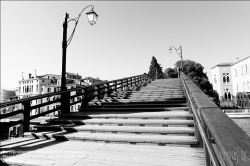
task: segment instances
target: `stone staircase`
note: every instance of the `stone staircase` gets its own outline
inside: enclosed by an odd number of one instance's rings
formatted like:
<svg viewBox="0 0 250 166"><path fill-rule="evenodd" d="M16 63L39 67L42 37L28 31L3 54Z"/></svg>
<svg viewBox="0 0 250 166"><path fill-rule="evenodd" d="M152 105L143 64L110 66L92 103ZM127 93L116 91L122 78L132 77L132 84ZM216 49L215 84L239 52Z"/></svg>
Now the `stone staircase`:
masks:
<svg viewBox="0 0 250 166"><path fill-rule="evenodd" d="M112 93L110 97L106 97L101 100L94 100L85 108L81 108L79 112L75 112L68 114L64 114L52 119L46 120L46 124L41 124L34 126L36 130L23 134L27 137L45 139L65 140L74 141L97 141L109 143L145 144L158 145L197 146L198 142L194 135L194 126L193 115L188 111L182 85L180 79L162 79L147 83L146 82L136 87L127 88L125 91Z"/></svg>

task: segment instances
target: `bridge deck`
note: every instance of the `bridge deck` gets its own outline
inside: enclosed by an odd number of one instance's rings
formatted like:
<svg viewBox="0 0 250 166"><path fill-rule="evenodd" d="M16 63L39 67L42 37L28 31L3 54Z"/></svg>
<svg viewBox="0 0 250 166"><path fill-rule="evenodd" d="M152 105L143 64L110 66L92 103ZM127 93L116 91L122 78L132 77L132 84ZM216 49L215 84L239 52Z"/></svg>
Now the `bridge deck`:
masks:
<svg viewBox="0 0 250 166"><path fill-rule="evenodd" d="M154 146L146 145L114 144L98 142L89 142L67 141L61 142L53 140L47 140L28 138L18 138L1 142L1 148L2 152L6 152L11 149L14 156L3 159L9 164L14 163L18 163L21 165L38 165L43 166L43 165L78 166L95 166L99 165L106 166L120 165L139 166L164 166L168 165L183 166L201 166L205 165L204 158L203 148L178 147L177 145L173 146ZM8 154L10 156L10 150ZM1 157L7 157L2 155Z"/></svg>
<svg viewBox="0 0 250 166"><path fill-rule="evenodd" d="M13 139L1 142L1 153L0 157L9 164L18 165L70 165L78 166L87 165L91 166L100 165L122 165L137 166L141 165L150 166L165 166L169 165L180 166L201 166L205 165L204 152L204 148L197 148L198 142L194 135L194 127L193 115L189 112L181 83L179 79L168 79L164 80L157 80L146 85L140 85L139 90L130 89L126 91L111 94L108 99L94 100L86 107L81 108L78 112L73 112L69 114L63 114L54 119L45 120L47 124L43 124L35 125L37 130L24 133L26 137Z"/></svg>

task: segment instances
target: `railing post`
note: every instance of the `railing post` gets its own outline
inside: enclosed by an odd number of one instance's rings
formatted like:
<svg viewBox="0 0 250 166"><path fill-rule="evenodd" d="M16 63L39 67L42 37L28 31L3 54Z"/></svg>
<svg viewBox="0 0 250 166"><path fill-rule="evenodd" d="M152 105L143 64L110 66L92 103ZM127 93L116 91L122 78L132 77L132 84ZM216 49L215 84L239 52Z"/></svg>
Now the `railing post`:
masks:
<svg viewBox="0 0 250 166"><path fill-rule="evenodd" d="M129 86L128 83L128 79L130 78L126 78L125 82L126 80L125 90L127 90Z"/></svg>
<svg viewBox="0 0 250 166"><path fill-rule="evenodd" d="M87 89L82 89L82 93L85 93L82 95L82 99L81 108L85 108L88 104L88 98L89 100L88 95L88 89L86 88Z"/></svg>
<svg viewBox="0 0 250 166"><path fill-rule="evenodd" d="M22 103L23 105L23 112L24 113L20 114L20 120L24 121L20 124L19 132L19 136L22 137L24 133L24 132L28 132L29 131L30 119L30 110L31 104L30 102L32 101L28 100Z"/></svg>
<svg viewBox="0 0 250 166"><path fill-rule="evenodd" d="M99 97L99 91L98 93L99 89L97 86L94 86L94 98L91 100L96 101L98 101Z"/></svg>
<svg viewBox="0 0 250 166"><path fill-rule="evenodd" d="M101 99L101 90L100 85L97 85L97 93L98 97L97 95L98 99Z"/></svg>
<svg viewBox="0 0 250 166"><path fill-rule="evenodd" d="M141 74L140 77L141 83L145 82L144 81L144 78Z"/></svg>
<svg viewBox="0 0 250 166"><path fill-rule="evenodd" d="M130 78L130 87L134 86L132 84L132 78Z"/></svg>
<svg viewBox="0 0 250 166"><path fill-rule="evenodd" d="M61 95L61 114L65 114L70 113L70 92L63 92Z"/></svg>
<svg viewBox="0 0 250 166"><path fill-rule="evenodd" d="M122 81L120 79L119 84L119 88L118 92L121 92L122 90Z"/></svg>
<svg viewBox="0 0 250 166"><path fill-rule="evenodd" d="M117 81L115 81L114 84L114 88L115 92L118 92L117 87Z"/></svg>
<svg viewBox="0 0 250 166"><path fill-rule="evenodd" d="M104 94L103 99L105 99L109 97L109 84L103 84L104 86Z"/></svg>
<svg viewBox="0 0 250 166"><path fill-rule="evenodd" d="M110 96L111 92L110 91L110 87L109 83L105 84L107 85L107 92L108 98Z"/></svg>

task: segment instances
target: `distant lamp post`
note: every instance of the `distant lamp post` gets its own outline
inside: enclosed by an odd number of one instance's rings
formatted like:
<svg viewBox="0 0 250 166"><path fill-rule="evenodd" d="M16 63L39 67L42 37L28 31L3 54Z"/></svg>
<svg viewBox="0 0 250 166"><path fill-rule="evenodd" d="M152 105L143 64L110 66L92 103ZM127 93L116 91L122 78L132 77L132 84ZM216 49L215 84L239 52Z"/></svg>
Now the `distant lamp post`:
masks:
<svg viewBox="0 0 250 166"><path fill-rule="evenodd" d="M182 46L180 46L177 50L175 47L171 46L170 45L169 51L170 55L172 52L172 48L174 48L178 55L181 57L181 70L183 70L183 64L182 51ZM178 51L179 49L179 53Z"/></svg>
<svg viewBox="0 0 250 166"><path fill-rule="evenodd" d="M69 15L70 14L66 13L65 18L65 20L63 24L63 33L62 50L62 69L61 86L61 91L63 91L67 90L66 85L66 53L67 47L70 43L71 42L75 32L76 27L78 23L80 17L82 13L86 8L90 7L92 8L91 11L87 12L88 19L90 24L93 25L96 23L98 15L94 12L94 6L92 5L88 5L90 6L85 7L77 17L73 19L67 20L69 19ZM68 40L67 37L67 31L68 23L71 21L75 21L75 26L72 33L69 38ZM62 105L61 105L64 110L63 103L65 103L66 97L63 97L63 94L62 97Z"/></svg>

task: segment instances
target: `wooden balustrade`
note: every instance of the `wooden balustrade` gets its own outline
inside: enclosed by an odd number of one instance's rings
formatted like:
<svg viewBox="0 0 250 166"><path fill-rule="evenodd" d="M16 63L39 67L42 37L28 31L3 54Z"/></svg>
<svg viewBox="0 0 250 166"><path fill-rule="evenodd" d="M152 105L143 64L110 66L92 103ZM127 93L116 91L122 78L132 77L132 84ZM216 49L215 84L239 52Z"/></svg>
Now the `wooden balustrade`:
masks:
<svg viewBox="0 0 250 166"><path fill-rule="evenodd" d="M145 80L153 79L145 73L144 74L136 76L121 79L110 81L103 82L98 84L92 85L85 87L80 87L58 92L50 93L45 94L31 97L18 100L11 101L0 104L0 108L2 108L13 105L20 104L22 105L22 108L13 112L8 113L4 114L0 114L0 119L4 119L18 115L20 119L14 122L5 122L8 124L1 126L0 131L13 126L20 124L19 136L23 136L23 132L28 132L30 127L30 120L52 113L56 111L61 111L62 115L70 112L70 106L75 104L80 103L83 108L88 104L88 102L94 99L101 99L104 97L108 97L111 93L115 91L122 90L126 87L136 85ZM48 98L53 97L56 99L49 101L32 106L30 101L37 100L41 100L41 102L44 98ZM55 103L60 103L61 105L56 108L42 112L39 110L43 107L48 106ZM34 115L31 115L31 111L35 109L39 109L38 113ZM75 101L76 97L81 97L81 99ZM74 95L70 94L74 91ZM57 97L60 96L60 98Z"/></svg>
<svg viewBox="0 0 250 166"><path fill-rule="evenodd" d="M181 77L183 84L186 89L186 95L190 96L189 104L194 106L193 112L197 113L197 117L194 117L195 123L195 135L199 142L201 147L204 147L205 156L206 160L206 166L212 166L212 159L216 158L220 165L233 166L250 166L250 137L230 118L224 113L222 111L197 85L183 73L181 71ZM201 134L201 130L204 130L205 136L209 143L209 146L205 145L205 141ZM201 124L202 129L198 129L198 120ZM215 156L211 155L215 153Z"/></svg>

